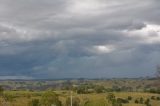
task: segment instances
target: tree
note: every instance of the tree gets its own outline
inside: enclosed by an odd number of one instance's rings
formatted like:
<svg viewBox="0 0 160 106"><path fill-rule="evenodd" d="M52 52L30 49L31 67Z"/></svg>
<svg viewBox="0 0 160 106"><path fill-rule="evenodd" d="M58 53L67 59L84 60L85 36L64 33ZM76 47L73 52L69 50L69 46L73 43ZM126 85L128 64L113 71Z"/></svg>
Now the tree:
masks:
<svg viewBox="0 0 160 106"><path fill-rule="evenodd" d="M103 93L104 89L105 89L104 86L96 86L95 89L96 93Z"/></svg>
<svg viewBox="0 0 160 106"><path fill-rule="evenodd" d="M41 101L40 101L42 106L50 106L54 105L57 106L61 106L61 102L58 98L58 94L57 96L53 91L46 91L42 96Z"/></svg>
<svg viewBox="0 0 160 106"><path fill-rule="evenodd" d="M107 99L109 103L113 101L115 99L115 95L113 93L109 93L107 96Z"/></svg>
<svg viewBox="0 0 160 106"><path fill-rule="evenodd" d="M113 105L111 106L115 106L117 102L114 94L112 93L110 93L108 94L106 99L109 101L107 102Z"/></svg>
<svg viewBox="0 0 160 106"><path fill-rule="evenodd" d="M0 86L0 96L4 95L3 94L4 89L2 88L4 87Z"/></svg>
<svg viewBox="0 0 160 106"><path fill-rule="evenodd" d="M83 85L79 86L77 89L77 93L79 94L83 94L87 93L87 86Z"/></svg>

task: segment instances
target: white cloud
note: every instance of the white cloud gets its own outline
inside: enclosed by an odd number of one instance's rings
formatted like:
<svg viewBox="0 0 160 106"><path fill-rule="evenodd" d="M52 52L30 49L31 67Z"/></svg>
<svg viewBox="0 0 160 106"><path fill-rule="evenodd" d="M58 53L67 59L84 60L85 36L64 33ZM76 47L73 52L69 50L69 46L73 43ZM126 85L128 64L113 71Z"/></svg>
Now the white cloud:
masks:
<svg viewBox="0 0 160 106"><path fill-rule="evenodd" d="M112 45L95 45L97 46L93 46L92 50L91 50L93 53L102 54L110 53L114 51L115 49L116 48Z"/></svg>
<svg viewBox="0 0 160 106"><path fill-rule="evenodd" d="M128 9L127 5L129 5L134 3L138 0L133 1L131 0L127 1L129 0L123 0L123 2L119 2L116 0L111 0L113 1L109 0L70 0L69 3L69 5L67 9L69 13L75 14L78 15L88 15L86 16L93 14L91 15L96 15L105 14L103 15L109 14L113 14L115 12L119 11L120 8L125 8L122 6L126 6ZM146 1L144 5L149 3L148 2L148 1ZM137 3L136 6L137 4L139 8L139 6ZM131 6L130 8L132 8Z"/></svg>
<svg viewBox="0 0 160 106"><path fill-rule="evenodd" d="M160 25L146 23L146 27L141 28L143 29L131 30L126 30L122 32L127 33L125 35L129 36L130 37L135 37L139 38L139 40L140 42L153 44L156 43L160 43Z"/></svg>

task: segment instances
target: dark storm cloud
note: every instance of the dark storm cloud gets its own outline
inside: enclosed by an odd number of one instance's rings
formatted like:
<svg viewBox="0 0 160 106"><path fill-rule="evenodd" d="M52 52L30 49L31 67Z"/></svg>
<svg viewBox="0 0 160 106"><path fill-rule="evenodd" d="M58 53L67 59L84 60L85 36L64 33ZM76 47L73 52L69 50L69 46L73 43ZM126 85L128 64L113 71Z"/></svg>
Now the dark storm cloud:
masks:
<svg viewBox="0 0 160 106"><path fill-rule="evenodd" d="M160 23L159 16L160 14L159 9L160 2L157 0L125 0L121 1L115 0L110 1L108 0L65 0L22 0L0 0L0 72L0 76L7 78L11 76L14 78L55 78L78 77L133 77L153 75L155 71L155 66L160 63L160 48L159 50L160 42Z"/></svg>

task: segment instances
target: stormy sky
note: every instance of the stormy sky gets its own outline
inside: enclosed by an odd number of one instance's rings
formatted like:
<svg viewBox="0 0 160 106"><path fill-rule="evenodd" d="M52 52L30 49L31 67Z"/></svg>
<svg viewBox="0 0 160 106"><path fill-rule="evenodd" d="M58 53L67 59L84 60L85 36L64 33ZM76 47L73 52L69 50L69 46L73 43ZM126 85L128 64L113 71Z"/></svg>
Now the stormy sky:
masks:
<svg viewBox="0 0 160 106"><path fill-rule="evenodd" d="M158 0L85 0L0 0L0 79L7 78L15 79L16 78L24 79L31 78L40 79L53 78L99 78L103 77L107 78L118 77L130 77L153 76L156 70L156 66L160 63L160 1Z"/></svg>

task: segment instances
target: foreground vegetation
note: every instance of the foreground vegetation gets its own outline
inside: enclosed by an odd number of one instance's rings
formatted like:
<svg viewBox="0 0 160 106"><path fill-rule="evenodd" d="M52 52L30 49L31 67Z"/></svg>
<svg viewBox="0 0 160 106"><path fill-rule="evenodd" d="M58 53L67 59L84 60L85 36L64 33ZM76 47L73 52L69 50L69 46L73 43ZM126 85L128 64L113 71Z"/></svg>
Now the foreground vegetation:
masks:
<svg viewBox="0 0 160 106"><path fill-rule="evenodd" d="M149 80L137 80L129 79L117 80L112 80L75 80L65 81L65 84L64 82L59 80L57 81L53 81L55 83L59 85L57 86L49 86L44 90L32 88L34 89L31 89L26 87L26 89L20 89L15 87L8 89L3 85L10 83L15 84L15 85L20 87L21 83L24 87L24 83L17 81L5 81L5 83L2 81L0 89L0 106L71 106L71 94L72 96L72 106L160 106L160 99L159 88L156 83L152 83L157 81ZM31 81L33 82L27 81L22 81L26 83L25 84L30 82L30 86L35 85L41 83L41 87L43 84L50 85L52 81L48 81L44 82L38 81ZM134 86L131 86L131 82L132 83L134 84ZM133 82L137 81L137 83L134 83Z"/></svg>

